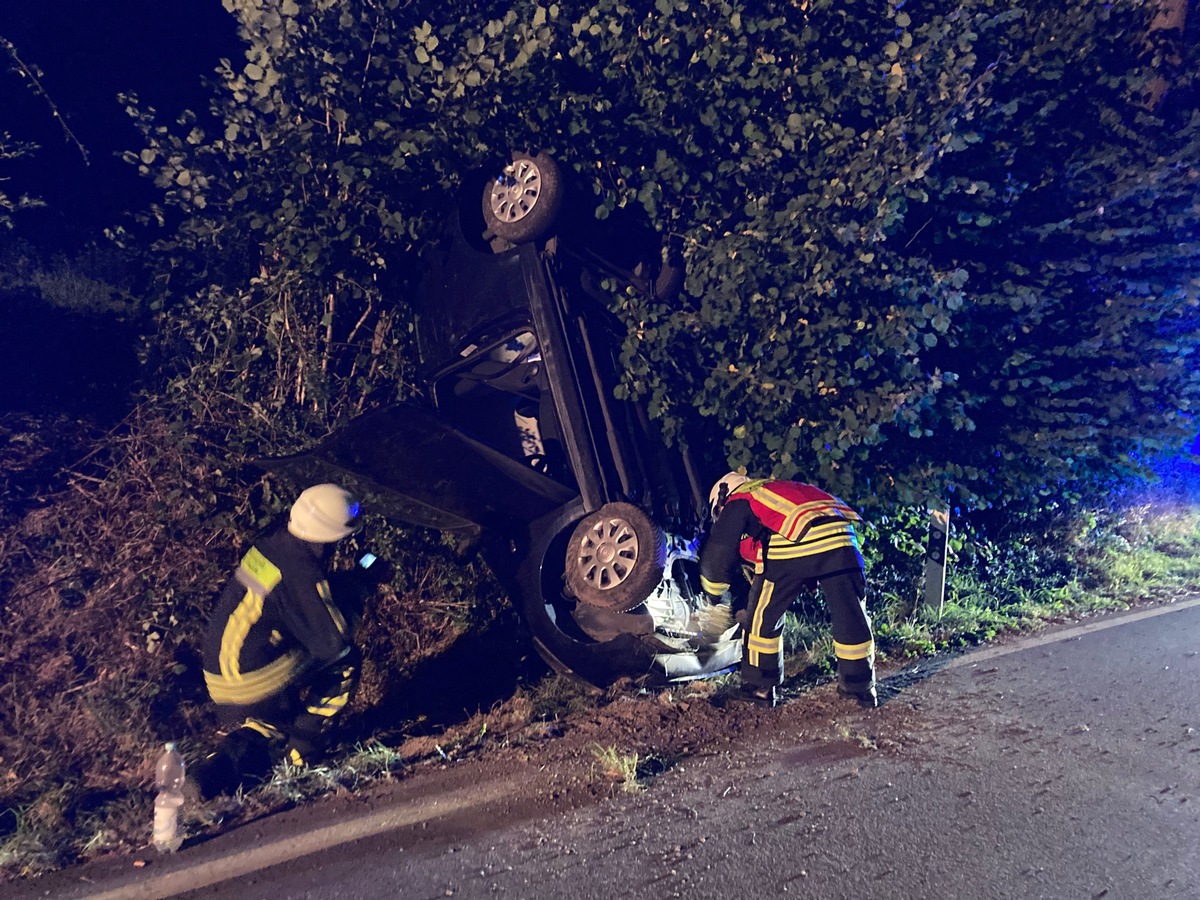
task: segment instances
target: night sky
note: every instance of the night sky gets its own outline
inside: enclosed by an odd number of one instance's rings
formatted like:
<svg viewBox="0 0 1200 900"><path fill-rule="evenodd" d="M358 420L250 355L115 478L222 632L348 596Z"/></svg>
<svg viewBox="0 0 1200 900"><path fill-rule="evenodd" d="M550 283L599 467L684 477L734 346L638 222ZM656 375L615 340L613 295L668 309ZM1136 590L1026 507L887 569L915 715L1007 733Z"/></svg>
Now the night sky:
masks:
<svg viewBox="0 0 1200 900"><path fill-rule="evenodd" d="M241 58L234 19L214 0L0 0L0 36L13 43L24 64L42 70L42 85L88 157L63 132L46 100L33 93L11 68L9 54L0 48L0 132L7 132L13 141L41 145L31 160L0 161L4 190L12 197L27 194L45 200L47 208L17 212L13 231L0 229L0 251L12 240L18 249L33 243L39 256L50 261L60 249L71 256L94 242L104 248L103 228L129 223L128 212L144 208L159 196L151 183L119 158L123 151L141 149L141 139L117 94L131 91L159 111L160 120L173 121L183 109L205 110L209 93L204 83L223 57ZM138 322L78 313L37 299L37 293L22 287L5 296L0 335L0 418L12 413L84 415L97 421L117 421L129 407L140 371L136 358Z"/></svg>
<svg viewBox="0 0 1200 900"><path fill-rule="evenodd" d="M42 148L32 162L5 163L0 176L11 176L5 187L10 194L28 193L45 199L52 208L17 220L21 236L36 240L53 239L56 234L86 235L116 221L120 211L152 199L152 188L118 157L123 150L140 149L140 139L116 95L131 91L172 120L183 108L204 109L207 95L202 80L211 74L222 56L237 58L240 54L233 17L215 0L6 0L0 4L0 35L13 43L24 62L42 70L44 89L90 157L87 162L53 118L46 102L32 93L10 69L8 55L0 51L0 131L7 131L14 140L38 143Z"/></svg>

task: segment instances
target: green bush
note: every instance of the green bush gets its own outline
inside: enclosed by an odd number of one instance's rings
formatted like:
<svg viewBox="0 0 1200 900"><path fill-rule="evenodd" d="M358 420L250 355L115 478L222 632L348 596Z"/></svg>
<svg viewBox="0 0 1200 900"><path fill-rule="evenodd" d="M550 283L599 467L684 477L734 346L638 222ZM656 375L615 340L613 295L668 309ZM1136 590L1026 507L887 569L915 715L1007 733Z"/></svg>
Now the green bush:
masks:
<svg viewBox="0 0 1200 900"><path fill-rule="evenodd" d="M439 210L473 167L498 166L511 147L539 147L557 155L594 191L595 215L638 204L673 237L688 266L684 301L623 294L613 301L629 326L622 393L643 398L671 436L704 420L724 436L730 463L818 482L858 504L941 501L974 508L1137 466L1138 457L1187 439L1197 393L1194 160L1200 131L1192 104L1193 44L1180 42L1177 67L1147 51L1150 8L1135 0L1100 5L1053 0L1015 9L987 0L898 8L868 3L767 1L748 7L722 0L599 1L583 9L516 0L496 11L469 4L365 0L244 2L227 4L238 18L247 53L219 73L208 128L193 117L167 127L136 106L147 144L128 158L157 182L184 224L159 246L171 266L170 291L161 297L162 359L172 363L171 392L201 420L218 419L230 438L294 448L372 404L412 394L409 295ZM1151 104L1145 85L1165 74L1169 89Z"/></svg>

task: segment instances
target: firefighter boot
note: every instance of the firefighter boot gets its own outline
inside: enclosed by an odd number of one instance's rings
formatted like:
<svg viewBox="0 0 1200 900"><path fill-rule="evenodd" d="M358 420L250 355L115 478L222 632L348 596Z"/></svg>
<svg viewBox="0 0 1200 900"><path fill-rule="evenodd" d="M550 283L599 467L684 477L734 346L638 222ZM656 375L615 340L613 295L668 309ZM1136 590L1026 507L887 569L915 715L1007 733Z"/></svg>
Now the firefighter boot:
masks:
<svg viewBox="0 0 1200 900"><path fill-rule="evenodd" d="M256 784L265 778L272 766L269 742L259 731L245 727L236 729L227 736L217 750L200 761L192 768L191 777L202 800L208 800L222 794L233 794L243 786Z"/></svg>
<svg viewBox="0 0 1200 900"><path fill-rule="evenodd" d="M876 708L878 704L877 690L873 679L861 681L839 678L837 692L839 696L856 702L861 708L868 709Z"/></svg>
<svg viewBox="0 0 1200 900"><path fill-rule="evenodd" d="M713 697L713 704L722 708L729 705L751 705L771 709L781 703L776 686L768 684L764 685L749 684L744 682L735 689L724 691Z"/></svg>

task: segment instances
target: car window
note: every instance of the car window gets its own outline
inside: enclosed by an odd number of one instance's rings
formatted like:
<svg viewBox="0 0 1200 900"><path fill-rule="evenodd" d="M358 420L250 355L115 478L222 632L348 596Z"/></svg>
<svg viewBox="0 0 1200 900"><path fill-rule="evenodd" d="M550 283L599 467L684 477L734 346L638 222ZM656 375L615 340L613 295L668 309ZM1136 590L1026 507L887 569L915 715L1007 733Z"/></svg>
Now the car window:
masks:
<svg viewBox="0 0 1200 900"><path fill-rule="evenodd" d="M488 341L468 341L460 353L461 361L443 370L433 384L434 400L443 417L466 434L496 450L568 485L572 485L574 480L565 461L553 403L548 390L540 347L531 326L522 325Z"/></svg>

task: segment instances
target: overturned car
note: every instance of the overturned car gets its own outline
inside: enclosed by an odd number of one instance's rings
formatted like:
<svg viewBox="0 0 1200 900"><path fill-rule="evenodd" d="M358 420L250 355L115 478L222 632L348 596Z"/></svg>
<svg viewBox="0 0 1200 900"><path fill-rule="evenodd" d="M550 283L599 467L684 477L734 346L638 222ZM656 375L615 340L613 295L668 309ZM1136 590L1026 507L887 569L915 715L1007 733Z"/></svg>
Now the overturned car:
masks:
<svg viewBox="0 0 1200 900"><path fill-rule="evenodd" d="M682 289L682 267L672 261L657 233L640 222L596 221L586 203L574 202L568 185L551 157L517 153L499 175L479 178L447 225L413 308L427 405L399 404L366 414L286 466L299 477L339 479L385 516L458 534L475 546L522 611L538 653L557 671L603 686L625 677L664 681L704 677L731 669L742 657L737 626L713 613L699 588L697 545L711 473L704 470L685 446L668 447L642 408L615 397L624 327L611 312L602 283L608 278L662 296Z"/></svg>

